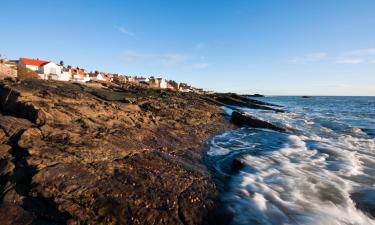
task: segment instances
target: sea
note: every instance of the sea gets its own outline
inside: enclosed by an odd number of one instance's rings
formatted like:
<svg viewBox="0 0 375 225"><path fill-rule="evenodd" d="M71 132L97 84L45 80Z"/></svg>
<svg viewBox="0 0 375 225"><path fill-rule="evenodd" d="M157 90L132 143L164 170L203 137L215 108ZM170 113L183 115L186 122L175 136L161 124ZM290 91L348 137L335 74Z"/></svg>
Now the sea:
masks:
<svg viewBox="0 0 375 225"><path fill-rule="evenodd" d="M221 192L220 199L224 208L231 216L231 224L236 225L252 224L259 225L375 225L375 97L316 97L304 98L297 96L277 96L256 99L279 105L279 109L284 109L286 113L276 113L272 111L257 110L246 108L237 108L259 118L276 124L293 128L294 132L286 133L263 129L259 129L246 127L234 129L218 135L207 141L208 148L205 154L205 161L213 173ZM223 107L229 118L233 109ZM234 161L239 162L235 170L233 169Z"/></svg>

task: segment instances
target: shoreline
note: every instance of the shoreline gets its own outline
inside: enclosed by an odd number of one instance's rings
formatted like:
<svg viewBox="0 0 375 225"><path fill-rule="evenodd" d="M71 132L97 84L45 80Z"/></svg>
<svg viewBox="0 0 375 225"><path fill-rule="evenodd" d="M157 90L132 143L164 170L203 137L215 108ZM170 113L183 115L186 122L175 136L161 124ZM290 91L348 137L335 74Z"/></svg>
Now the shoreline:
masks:
<svg viewBox="0 0 375 225"><path fill-rule="evenodd" d="M6 224L14 223L27 224L42 222L61 224L106 224L110 223L131 224L210 224L210 212L214 209L217 190L209 172L202 160L203 145L210 137L233 127L218 106L208 102L196 94L154 90L140 90L120 101L108 101L100 90L113 91L104 87L36 80L26 80L19 82L4 81L0 88L1 114L0 130L5 134L1 136L1 160L6 166L2 168L0 189L1 193L0 218Z"/></svg>

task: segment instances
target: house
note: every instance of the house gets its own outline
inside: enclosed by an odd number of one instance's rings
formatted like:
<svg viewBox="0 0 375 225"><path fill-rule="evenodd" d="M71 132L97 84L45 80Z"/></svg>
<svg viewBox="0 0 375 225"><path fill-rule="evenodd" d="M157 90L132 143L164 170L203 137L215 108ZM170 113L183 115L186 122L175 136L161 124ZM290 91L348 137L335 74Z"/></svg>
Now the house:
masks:
<svg viewBox="0 0 375 225"><path fill-rule="evenodd" d="M114 77L114 75L112 74L108 74L108 73L104 75L104 79L108 82L112 82Z"/></svg>
<svg viewBox="0 0 375 225"><path fill-rule="evenodd" d="M38 73L39 72L39 68L48 63L49 63L49 61L36 59L24 58L20 58L18 62L18 66L26 67L27 68Z"/></svg>
<svg viewBox="0 0 375 225"><path fill-rule="evenodd" d="M38 74L41 79L48 79L65 81L69 81L70 79L71 78L67 74L63 74L63 66L55 64L55 63L50 61L37 59L24 58L20 58L18 62L18 66L22 66L34 71L38 73Z"/></svg>
<svg viewBox="0 0 375 225"><path fill-rule="evenodd" d="M184 83L180 83L178 86L178 90L182 92L190 92L191 90L191 86L187 85L189 84Z"/></svg>
<svg viewBox="0 0 375 225"><path fill-rule="evenodd" d="M126 82L128 82L132 83L136 82L135 77L129 76L125 76L126 80Z"/></svg>
<svg viewBox="0 0 375 225"><path fill-rule="evenodd" d="M179 88L179 87L178 83L172 80L169 80L167 83L167 89L176 90L180 89Z"/></svg>
<svg viewBox="0 0 375 225"><path fill-rule="evenodd" d="M138 83L142 83L147 84L149 83L149 78L147 78L140 76L142 77L135 76L134 78L134 82Z"/></svg>
<svg viewBox="0 0 375 225"><path fill-rule="evenodd" d="M72 80L78 82L85 83L89 81L90 81L90 79L89 74L85 71L87 70L78 67L74 68L68 66L67 70L69 74L70 72L71 78Z"/></svg>
<svg viewBox="0 0 375 225"><path fill-rule="evenodd" d="M156 78L160 80L159 83L159 88L164 89L166 89L168 86L168 84L166 80L161 78Z"/></svg>
<svg viewBox="0 0 375 225"><path fill-rule="evenodd" d="M107 81L102 73L101 73L97 71L93 72L95 73L91 73L89 74L90 80L91 81Z"/></svg>
<svg viewBox="0 0 375 225"><path fill-rule="evenodd" d="M150 77L149 80L149 86L154 88L158 88L165 89L169 86L168 85L164 78L158 78Z"/></svg>

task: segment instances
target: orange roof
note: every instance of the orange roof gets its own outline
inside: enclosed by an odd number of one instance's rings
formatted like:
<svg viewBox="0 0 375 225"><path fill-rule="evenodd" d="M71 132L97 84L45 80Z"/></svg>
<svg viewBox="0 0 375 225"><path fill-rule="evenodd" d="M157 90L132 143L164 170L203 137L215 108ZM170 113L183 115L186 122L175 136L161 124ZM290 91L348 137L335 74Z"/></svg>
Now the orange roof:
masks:
<svg viewBox="0 0 375 225"><path fill-rule="evenodd" d="M42 66L50 62L50 61L35 59L25 58L21 58L19 59L27 65L37 66L39 66L37 67Z"/></svg>

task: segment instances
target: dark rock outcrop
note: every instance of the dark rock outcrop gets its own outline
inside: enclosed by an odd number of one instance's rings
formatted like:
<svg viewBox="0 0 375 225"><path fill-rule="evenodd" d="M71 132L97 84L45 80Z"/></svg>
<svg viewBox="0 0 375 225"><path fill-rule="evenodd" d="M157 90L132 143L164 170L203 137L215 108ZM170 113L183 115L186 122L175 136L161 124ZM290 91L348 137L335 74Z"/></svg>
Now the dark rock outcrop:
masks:
<svg viewBox="0 0 375 225"><path fill-rule="evenodd" d="M3 81L0 86L0 224L182 224L211 224L209 213L215 206L216 188L201 160L201 146L208 137L232 126L225 119L221 110L214 104L202 99L200 95L189 93L184 94L170 91L156 91L140 87L115 86L116 90L92 84L80 85L71 83L37 80L27 80L19 82ZM134 100L123 102L124 96Z"/></svg>
<svg viewBox="0 0 375 225"><path fill-rule="evenodd" d="M231 119L232 122L238 125L244 125L256 128L262 128L269 129L277 131L285 132L288 130L265 121L259 119L246 113L237 111L233 111Z"/></svg>
<svg viewBox="0 0 375 225"><path fill-rule="evenodd" d="M261 97L259 98L266 97L264 95L260 94L254 94L250 95L246 95L246 97Z"/></svg>
<svg viewBox="0 0 375 225"><path fill-rule="evenodd" d="M278 112L285 112L284 110L274 107L282 107L277 105L260 101L259 100L251 99L245 96L243 96L233 93L216 93L210 95L205 99L219 105L224 106L229 106L245 107L253 109L268 110Z"/></svg>
<svg viewBox="0 0 375 225"><path fill-rule="evenodd" d="M0 110L3 114L10 115L18 117L27 119L34 123L38 125L43 125L46 121L46 117L44 112L40 109L31 103L20 100L21 96L20 92L4 84L0 84Z"/></svg>

